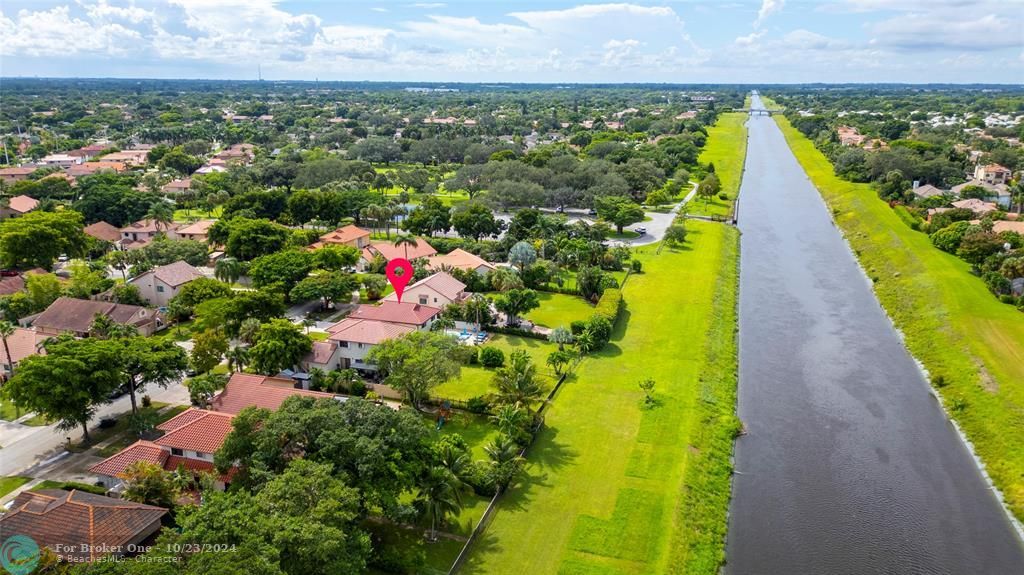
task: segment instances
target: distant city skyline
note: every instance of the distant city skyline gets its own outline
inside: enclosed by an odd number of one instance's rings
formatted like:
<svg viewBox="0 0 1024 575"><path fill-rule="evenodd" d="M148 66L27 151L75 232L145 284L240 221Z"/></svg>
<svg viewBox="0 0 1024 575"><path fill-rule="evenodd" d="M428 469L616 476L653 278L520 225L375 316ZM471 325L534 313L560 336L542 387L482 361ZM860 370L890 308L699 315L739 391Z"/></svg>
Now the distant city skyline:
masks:
<svg viewBox="0 0 1024 575"><path fill-rule="evenodd" d="M6 0L0 12L0 73L4 76L253 79L330 81L608 83L758 83L853 82L1022 84L1024 75L1024 2L982 0L678 1L618 3L534 2L328 2L317 0Z"/></svg>

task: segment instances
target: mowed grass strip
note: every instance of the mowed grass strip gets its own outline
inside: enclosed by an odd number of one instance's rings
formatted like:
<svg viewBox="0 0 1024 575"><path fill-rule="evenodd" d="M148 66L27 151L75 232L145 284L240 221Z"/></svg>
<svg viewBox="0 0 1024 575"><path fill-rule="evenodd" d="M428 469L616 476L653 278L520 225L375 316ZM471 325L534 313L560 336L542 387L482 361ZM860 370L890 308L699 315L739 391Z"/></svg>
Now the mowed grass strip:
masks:
<svg viewBox="0 0 1024 575"><path fill-rule="evenodd" d="M941 376L943 384L938 390L944 404L966 433L1016 518L1024 519L1024 405L1024 315L996 299L963 260L934 248L925 234L909 229L869 185L850 183L835 176L830 161L783 117L775 117L791 148L823 196L869 277L875 278L874 291L905 337L907 348L927 368L934 382Z"/></svg>
<svg viewBox="0 0 1024 575"><path fill-rule="evenodd" d="M714 164L715 172L721 183L721 190L728 195L728 201L715 200L706 204L703 199L695 197L688 206L688 212L696 214L711 215L727 215L739 192L747 143L747 133L746 122L748 118L747 114L740 112L721 113L715 124L708 129L708 136L706 144L697 160L701 165Z"/></svg>
<svg viewBox="0 0 1024 575"><path fill-rule="evenodd" d="M715 401L714 411L731 416L735 381L735 355L721 363L731 365L732 378L717 383L734 386L723 394L709 390L701 371L709 366L708 350L735 347L735 271L738 235L732 227L694 221L686 249L642 254L645 273L633 275L625 288L626 309L607 348L582 362L575 377L563 386L546 415L546 425L529 454L526 476L505 496L486 531L476 543L461 573L610 575L678 572L715 574L717 564L702 571L689 569L692 546L708 546L703 552L714 558L722 555L729 486L728 472L695 486L699 495L712 494L708 503L697 506L689 495L692 463L703 473L715 457L713 469L728 469L733 422L727 417L719 430L699 429L720 424L705 415L705 402ZM655 406L646 406L638 383L648 377L655 379ZM728 436L725 450L709 439ZM722 345L708 346L708 335L723 339ZM699 532L705 530L718 537L712 541ZM727 329L716 329L717 324L730 321Z"/></svg>

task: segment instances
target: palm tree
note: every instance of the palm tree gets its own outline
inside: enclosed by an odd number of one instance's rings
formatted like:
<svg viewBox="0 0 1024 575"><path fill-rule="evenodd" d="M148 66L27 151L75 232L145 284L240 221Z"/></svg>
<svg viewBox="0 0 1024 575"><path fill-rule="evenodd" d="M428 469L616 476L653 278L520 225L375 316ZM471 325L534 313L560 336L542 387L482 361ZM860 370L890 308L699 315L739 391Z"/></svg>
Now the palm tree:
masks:
<svg viewBox="0 0 1024 575"><path fill-rule="evenodd" d="M1009 190L1014 201L1016 202L1017 214L1020 215L1024 214L1024 178L1023 178L1011 186Z"/></svg>
<svg viewBox="0 0 1024 575"><path fill-rule="evenodd" d="M215 265L214 274L217 279L226 283L233 284L240 278L244 270L244 263L233 257L223 257L217 261Z"/></svg>
<svg viewBox="0 0 1024 575"><path fill-rule="evenodd" d="M305 318L301 321L307 335L309 334L309 328L315 326L317 322L313 319L309 318Z"/></svg>
<svg viewBox="0 0 1024 575"><path fill-rule="evenodd" d="M493 470L492 475L495 481L497 490L507 487L518 471L523 460L520 447L510 436L502 434L484 448L491 462Z"/></svg>
<svg viewBox="0 0 1024 575"><path fill-rule="evenodd" d="M543 385L536 379L536 367L527 353L523 350L518 350L512 353L507 364L496 372L494 376L494 383L497 388L497 403L522 407L532 414L532 406L543 399L545 391Z"/></svg>
<svg viewBox="0 0 1024 575"><path fill-rule="evenodd" d="M258 318L247 318L240 323L239 330L239 339L247 344L252 345L255 341L257 335L262 325Z"/></svg>
<svg viewBox="0 0 1024 575"><path fill-rule="evenodd" d="M493 420L501 432L513 438L521 436L530 423L530 415L523 409L515 405L506 404L499 407L496 412L492 417Z"/></svg>
<svg viewBox="0 0 1024 575"><path fill-rule="evenodd" d="M395 247L404 246L405 259L408 259L408 248L410 245L415 248L418 247L418 243L415 237L408 235L401 235L397 236L393 244Z"/></svg>
<svg viewBox="0 0 1024 575"><path fill-rule="evenodd" d="M14 360L11 354L8 342L8 338L12 337L15 333L16 329L12 322L5 320L0 320L0 341L2 345L6 360L9 366L10 376L14 376ZM3 374L0 372L0 379L2 379Z"/></svg>
<svg viewBox="0 0 1024 575"><path fill-rule="evenodd" d="M145 217L154 221L158 230L161 226L166 230L174 220L174 209L170 204L162 200L160 200L151 205Z"/></svg>
<svg viewBox="0 0 1024 575"><path fill-rule="evenodd" d="M444 523L445 519L450 515L456 514L462 509L462 500L458 485L458 481L448 468L441 466L435 466L430 469L424 478L419 490L418 502L431 521L430 540L437 541L437 526Z"/></svg>
<svg viewBox="0 0 1024 575"><path fill-rule="evenodd" d="M228 367L231 372L242 372L248 361L248 348L241 346L235 346L226 353L225 355L227 359Z"/></svg>

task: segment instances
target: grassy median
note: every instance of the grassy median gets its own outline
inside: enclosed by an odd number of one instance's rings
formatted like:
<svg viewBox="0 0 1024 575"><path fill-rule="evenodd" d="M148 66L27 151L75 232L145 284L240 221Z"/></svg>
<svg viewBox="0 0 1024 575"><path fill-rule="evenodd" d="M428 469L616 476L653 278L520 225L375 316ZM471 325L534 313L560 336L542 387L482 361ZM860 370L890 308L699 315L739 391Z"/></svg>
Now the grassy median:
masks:
<svg viewBox="0 0 1024 575"><path fill-rule="evenodd" d="M703 199L695 197L688 206L688 213L704 215L728 215L739 192L747 144L747 133L746 122L748 118L747 113L722 113L715 124L708 129L708 140L697 161L703 165L714 163L715 172L721 183L721 191L727 194L728 200L724 201L717 198L712 202L706 203Z"/></svg>
<svg viewBox="0 0 1024 575"><path fill-rule="evenodd" d="M997 300L963 260L933 247L927 236L906 226L869 185L850 183L835 176L830 161L783 117L775 117L790 147L835 214L835 218L873 283L877 296L906 339L907 348L928 370L945 406L966 433L1016 518L1024 519L1024 338L1024 314Z"/></svg>

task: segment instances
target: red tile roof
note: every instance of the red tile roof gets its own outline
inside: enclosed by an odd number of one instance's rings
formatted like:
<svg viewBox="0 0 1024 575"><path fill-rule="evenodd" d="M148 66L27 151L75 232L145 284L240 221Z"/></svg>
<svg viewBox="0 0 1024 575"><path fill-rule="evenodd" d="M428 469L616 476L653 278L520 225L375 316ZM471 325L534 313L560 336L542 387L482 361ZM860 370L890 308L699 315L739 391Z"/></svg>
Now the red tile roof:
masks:
<svg viewBox="0 0 1024 575"><path fill-rule="evenodd" d="M9 208L14 211L24 214L35 209L39 204L38 200L26 195L20 195L9 198Z"/></svg>
<svg viewBox="0 0 1024 575"><path fill-rule="evenodd" d="M435 316L440 313L441 309L409 302L384 301L377 305L360 305L347 317L354 319L365 319L416 326L422 326Z"/></svg>
<svg viewBox="0 0 1024 575"><path fill-rule="evenodd" d="M328 328L330 341L343 341L375 345L387 340L392 339L416 330L415 326L373 320L357 319L349 317Z"/></svg>
<svg viewBox="0 0 1024 575"><path fill-rule="evenodd" d="M350 245L355 247L359 239L370 236L370 232L353 225L349 225L337 229L320 236L320 241L313 245L316 247L321 247L325 245Z"/></svg>
<svg viewBox="0 0 1024 575"><path fill-rule="evenodd" d="M233 415L192 408L162 424L156 427L168 432L153 442L158 445L173 448L211 454L218 450L232 429L231 420Z"/></svg>
<svg viewBox="0 0 1024 575"><path fill-rule="evenodd" d="M91 473L113 477L123 477L124 472L130 465L139 461L145 461L163 467L170 454L168 450L150 441L140 440L112 456L88 468Z"/></svg>
<svg viewBox="0 0 1024 575"><path fill-rule="evenodd" d="M223 391L214 398L211 403L211 408L221 413L236 414L248 407L253 406L266 409L275 410L290 396L299 395L320 398L333 398L333 394L298 389L291 387L282 387L290 384L290 380L252 374L236 373L231 376Z"/></svg>
<svg viewBox="0 0 1024 575"><path fill-rule="evenodd" d="M453 301L457 301L465 295L465 291L466 285L449 274L445 272L437 272L417 282L406 288L406 292L411 292L412 288L427 287L444 297ZM397 294L393 293L388 295L385 301L397 301Z"/></svg>
<svg viewBox="0 0 1024 575"><path fill-rule="evenodd" d="M178 229L176 232L179 236L206 236L209 230L215 222L215 220L199 220L195 222Z"/></svg>
<svg viewBox="0 0 1024 575"><path fill-rule="evenodd" d="M363 258L371 262L377 254L383 256L385 260L389 261L396 258L403 258L411 260L428 257L436 254L438 252L423 238L416 238L417 246L395 246L392 242L382 241L373 242L363 250Z"/></svg>
<svg viewBox="0 0 1024 575"><path fill-rule="evenodd" d="M439 269L443 266L449 266L456 269L471 270L475 270L482 266L494 270L494 266L490 263L476 255L458 248L447 254L441 254L429 257L428 264L431 269Z"/></svg>
<svg viewBox="0 0 1024 575"><path fill-rule="evenodd" d="M23 277L19 274L16 275L0 276L0 295L10 295L25 290L26 283Z"/></svg>
<svg viewBox="0 0 1024 575"><path fill-rule="evenodd" d="M159 529L161 518L167 513L166 509L78 491L43 490L39 491L25 491L18 495L9 511L0 518L0 533L9 534L17 533L31 537L38 545L50 547L63 559L90 561L109 554L101 549L116 548L139 542ZM57 545L61 545L61 551L57 552Z"/></svg>
<svg viewBox="0 0 1024 575"><path fill-rule="evenodd" d="M15 364L26 357L37 354L41 348L42 344L49 336L37 333L33 330L22 328L16 328L13 335L6 337L6 343ZM0 365L9 364L10 362L5 350L4 346L0 343Z"/></svg>
<svg viewBox="0 0 1024 575"><path fill-rule="evenodd" d="M196 268L184 261L178 261L173 263L155 268L151 272L155 277L169 286L176 287L205 276Z"/></svg>
<svg viewBox="0 0 1024 575"><path fill-rule="evenodd" d="M118 228L104 221L99 221L83 228L84 233L98 239L111 242L118 242L121 238L121 234Z"/></svg>
<svg viewBox="0 0 1024 575"><path fill-rule="evenodd" d="M150 233L165 232L175 230L181 225L176 223L166 224L150 219L144 219L132 223L122 228L121 232Z"/></svg>

